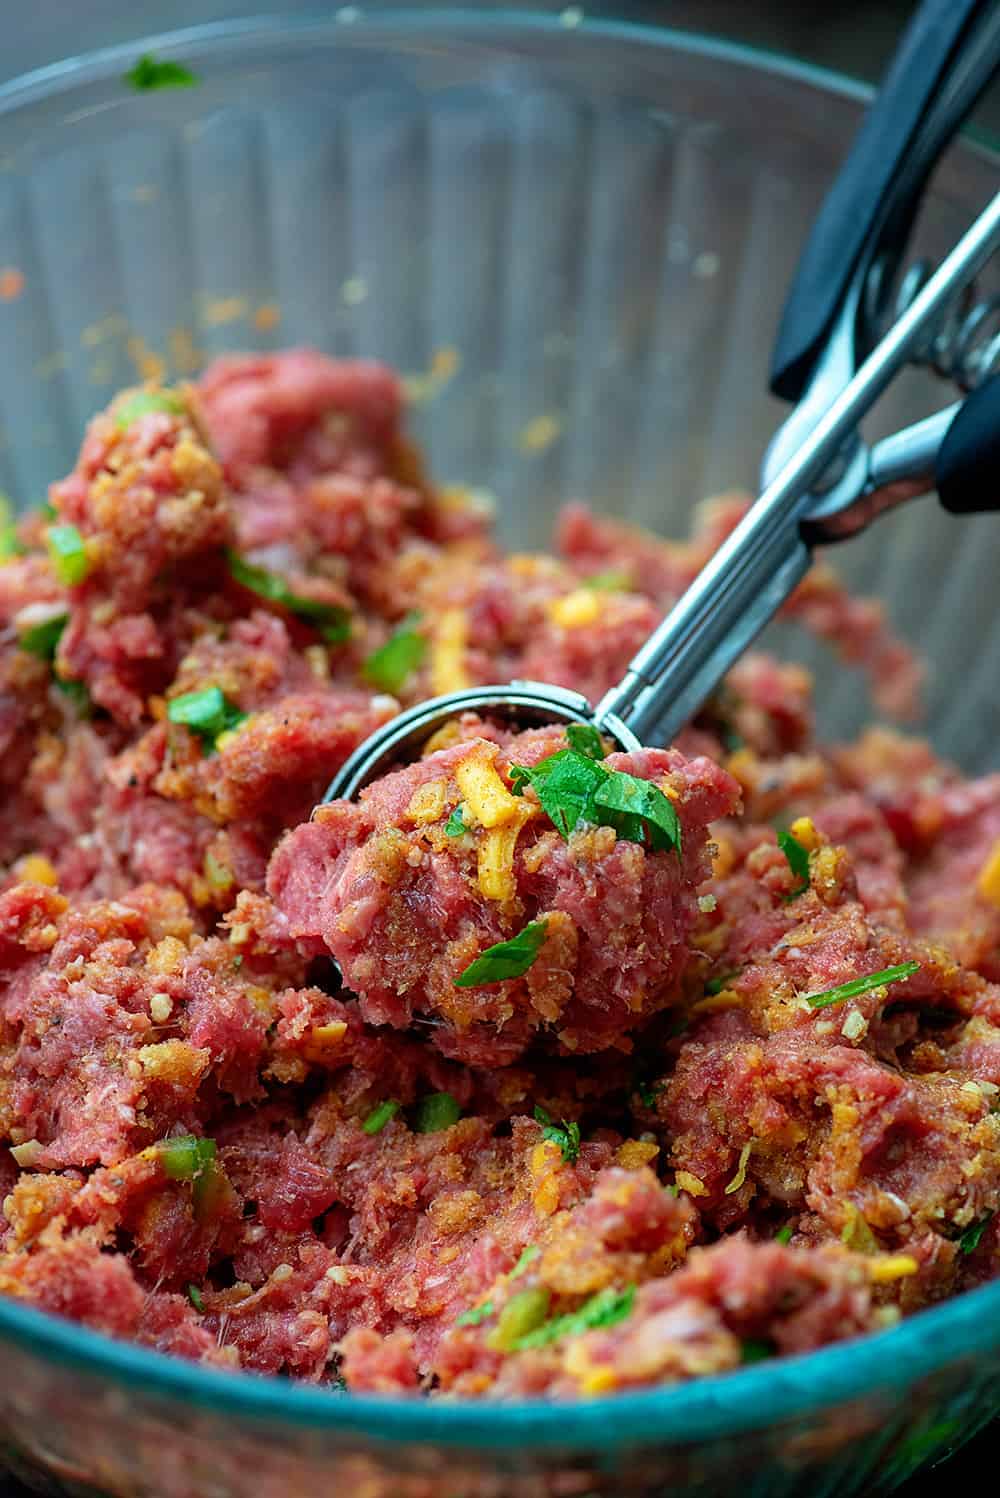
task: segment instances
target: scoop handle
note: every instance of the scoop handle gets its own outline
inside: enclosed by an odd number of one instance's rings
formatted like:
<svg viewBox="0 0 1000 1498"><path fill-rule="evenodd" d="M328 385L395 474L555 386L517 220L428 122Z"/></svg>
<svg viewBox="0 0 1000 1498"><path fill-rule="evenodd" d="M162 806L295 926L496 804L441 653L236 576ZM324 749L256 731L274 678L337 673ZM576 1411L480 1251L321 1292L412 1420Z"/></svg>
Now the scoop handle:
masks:
<svg viewBox="0 0 1000 1498"><path fill-rule="evenodd" d="M996 374L965 398L944 438L936 462L935 479L940 501L946 510L957 515L1000 510L1000 374Z"/></svg>
<svg viewBox="0 0 1000 1498"><path fill-rule="evenodd" d="M772 358L770 382L774 395L797 401L805 390L863 254L879 250L897 258L905 247L925 182L939 155L962 123L1000 64L1000 7L995 0L924 0L905 32L850 151L813 224L785 305Z"/></svg>

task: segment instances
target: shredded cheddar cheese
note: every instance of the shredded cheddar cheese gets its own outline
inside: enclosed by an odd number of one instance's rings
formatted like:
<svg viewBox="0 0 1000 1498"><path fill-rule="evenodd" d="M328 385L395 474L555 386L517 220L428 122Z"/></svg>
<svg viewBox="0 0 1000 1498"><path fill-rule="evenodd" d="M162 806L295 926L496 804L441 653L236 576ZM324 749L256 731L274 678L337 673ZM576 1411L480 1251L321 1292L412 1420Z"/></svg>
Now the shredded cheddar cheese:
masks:
<svg viewBox="0 0 1000 1498"><path fill-rule="evenodd" d="M822 840L811 818L803 816L798 818L791 824L790 831L793 837L809 852L814 852L822 846Z"/></svg>
<svg viewBox="0 0 1000 1498"><path fill-rule="evenodd" d="M898 1255L874 1261L869 1268L870 1279L875 1283L889 1283L901 1278L909 1276L917 1272L919 1266L916 1260L908 1255Z"/></svg>
<svg viewBox="0 0 1000 1498"><path fill-rule="evenodd" d="M980 871L977 882L977 889L981 896L994 906L1000 908L1000 838L995 843L988 858Z"/></svg>
<svg viewBox="0 0 1000 1498"><path fill-rule="evenodd" d="M432 643L430 663L430 679L433 695L442 695L462 690L471 685L465 665L465 656L468 628L467 616L464 610L455 608L446 610L438 620Z"/></svg>
<svg viewBox="0 0 1000 1498"><path fill-rule="evenodd" d="M41 884L55 887L58 883L58 875L50 860L43 855L32 854L24 857L21 861L17 871L20 879L25 882Z"/></svg>
<svg viewBox="0 0 1000 1498"><path fill-rule="evenodd" d="M742 998L734 989L726 988L715 994L708 995L691 1006L690 1013L709 1014L740 1007L742 1003Z"/></svg>
<svg viewBox="0 0 1000 1498"><path fill-rule="evenodd" d="M493 828L521 820L526 806L525 800L513 796L507 788L495 767L484 754L476 753L466 759L456 768L455 777L465 806L479 824L487 828Z"/></svg>
<svg viewBox="0 0 1000 1498"><path fill-rule="evenodd" d="M513 900L516 890L514 871L514 856L516 843L524 821L490 829L480 843L477 852L477 880L480 891L485 898L501 902Z"/></svg>
<svg viewBox="0 0 1000 1498"><path fill-rule="evenodd" d="M597 623L600 616L601 602L599 594L593 589L581 588L559 598L551 600L547 606L547 613L554 624L563 629L575 629L591 626Z"/></svg>

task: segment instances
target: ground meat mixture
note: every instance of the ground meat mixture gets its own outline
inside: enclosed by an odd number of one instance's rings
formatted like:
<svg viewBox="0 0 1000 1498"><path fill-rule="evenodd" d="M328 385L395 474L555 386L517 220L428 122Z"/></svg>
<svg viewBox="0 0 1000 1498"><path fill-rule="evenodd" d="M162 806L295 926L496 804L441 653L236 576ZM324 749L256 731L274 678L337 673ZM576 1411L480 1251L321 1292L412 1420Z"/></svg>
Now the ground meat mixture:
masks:
<svg viewBox="0 0 1000 1498"><path fill-rule="evenodd" d="M108 1333L205 1364L298 1377L340 1389L476 1397L586 1396L701 1376L871 1332L995 1274L1000 1244L1000 777L969 781L919 740L876 727L848 746L816 743L808 672L750 653L675 744L623 755L593 730L457 719L353 803L316 806L333 774L371 730L427 695L526 676L600 696L744 511L742 495L705 507L691 539L671 544L571 505L560 518L553 555L499 554L480 495L434 487L405 434L401 384L388 368L300 351L219 359L195 386L126 390L90 424L75 471L51 487L48 505L0 531L0 1192L0 1292ZM873 603L848 597L826 566L816 567L786 611L867 671L878 706L902 717L916 708L920 669Z"/></svg>

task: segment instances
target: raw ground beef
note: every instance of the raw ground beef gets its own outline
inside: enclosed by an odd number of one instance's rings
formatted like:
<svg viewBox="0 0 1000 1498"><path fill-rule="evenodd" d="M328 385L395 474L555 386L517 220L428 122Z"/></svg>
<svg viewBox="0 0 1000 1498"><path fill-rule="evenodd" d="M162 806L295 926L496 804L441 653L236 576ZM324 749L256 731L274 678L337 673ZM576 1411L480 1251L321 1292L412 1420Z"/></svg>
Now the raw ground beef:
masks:
<svg viewBox="0 0 1000 1498"><path fill-rule="evenodd" d="M673 746L624 755L565 734L461 718L354 803L313 809L338 766L373 728L429 694L529 676L600 695L744 511L742 495L713 502L686 543L663 542L573 504L560 520L554 555L500 555L474 495L436 490L405 434L401 385L387 368L300 351L219 359L195 386L124 393L90 424L75 471L49 491L54 513L24 516L0 551L0 1183L0 1291L102 1331L196 1361L382 1392L479 1397L582 1396L702 1376L865 1333L996 1274L1000 1236L1000 779L967 780L920 741L876 728L844 747L815 742L809 673L752 652ZM876 701L901 715L915 706L920 669L872 602L854 599L819 565L786 610L869 672ZM544 789L556 755L600 790L571 825Z"/></svg>

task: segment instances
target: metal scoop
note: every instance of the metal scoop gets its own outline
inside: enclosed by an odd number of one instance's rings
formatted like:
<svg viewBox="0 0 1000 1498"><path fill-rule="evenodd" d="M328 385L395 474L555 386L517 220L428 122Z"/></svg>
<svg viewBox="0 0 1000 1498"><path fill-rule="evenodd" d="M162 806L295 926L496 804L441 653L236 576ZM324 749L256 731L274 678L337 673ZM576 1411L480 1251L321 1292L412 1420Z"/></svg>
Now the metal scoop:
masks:
<svg viewBox="0 0 1000 1498"><path fill-rule="evenodd" d="M852 259L840 265L835 297L802 297L821 263L832 264L829 226L821 213L794 283L779 338L773 383L778 393L805 389L805 395L768 450L761 496L629 664L623 679L594 706L574 692L532 681L481 687L430 699L384 725L353 753L329 786L325 800L353 798L369 782L411 757L442 724L466 711L528 727L553 722L594 724L624 750L636 750L645 741L667 742L687 723L809 570L814 545L857 533L885 510L936 487L944 507L958 514L1000 507L1000 375L990 378L965 399L869 448L858 434L858 424L905 364L918 355L941 325L944 314L1000 245L1000 192L854 372L854 358L866 332L864 299L876 264L884 279L906 242L899 223L911 219L930 166L1000 61L999 7L960 0L927 0L905 37L888 78L827 201L840 200L851 237L860 238ZM887 173L878 120L894 130L899 171ZM878 178L872 191L871 141L878 147ZM900 139L901 114L911 121Z"/></svg>

